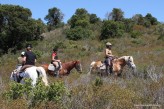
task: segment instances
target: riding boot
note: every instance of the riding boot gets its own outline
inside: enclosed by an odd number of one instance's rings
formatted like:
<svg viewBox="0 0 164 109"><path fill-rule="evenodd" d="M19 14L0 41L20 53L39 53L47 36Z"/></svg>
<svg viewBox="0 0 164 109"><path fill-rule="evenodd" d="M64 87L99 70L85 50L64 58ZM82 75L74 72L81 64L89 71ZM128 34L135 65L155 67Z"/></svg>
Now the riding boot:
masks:
<svg viewBox="0 0 164 109"><path fill-rule="evenodd" d="M20 73L16 75L16 78L18 79L16 79L19 84L20 82L23 78L24 77L20 76Z"/></svg>
<svg viewBox="0 0 164 109"><path fill-rule="evenodd" d="M110 74L114 73L113 72L113 68L111 67L108 69L110 70Z"/></svg>
<svg viewBox="0 0 164 109"><path fill-rule="evenodd" d="M108 74L110 74L109 71L109 66L106 66L106 73L108 77Z"/></svg>

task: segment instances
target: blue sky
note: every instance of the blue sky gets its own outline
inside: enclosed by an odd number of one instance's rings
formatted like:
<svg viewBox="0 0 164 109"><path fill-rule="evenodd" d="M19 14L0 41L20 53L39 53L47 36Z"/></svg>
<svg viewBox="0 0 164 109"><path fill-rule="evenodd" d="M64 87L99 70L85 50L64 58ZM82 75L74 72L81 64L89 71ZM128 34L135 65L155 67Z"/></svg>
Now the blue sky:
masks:
<svg viewBox="0 0 164 109"><path fill-rule="evenodd" d="M44 18L48 13L48 9L55 7L56 7L61 10L61 12L65 15L63 21L65 22L75 13L76 9L80 8L84 8L90 13L96 14L96 15L102 19L105 19L105 15L107 12L111 12L113 8L120 8L124 13L124 17L126 18L130 18L136 14L142 14L144 17L147 13L151 13L158 21L163 22L164 22L164 14L162 14L164 9L164 0L0 0L0 4L6 4L19 5L30 9L32 13L32 18L39 19L37 18L41 18L45 23Z"/></svg>

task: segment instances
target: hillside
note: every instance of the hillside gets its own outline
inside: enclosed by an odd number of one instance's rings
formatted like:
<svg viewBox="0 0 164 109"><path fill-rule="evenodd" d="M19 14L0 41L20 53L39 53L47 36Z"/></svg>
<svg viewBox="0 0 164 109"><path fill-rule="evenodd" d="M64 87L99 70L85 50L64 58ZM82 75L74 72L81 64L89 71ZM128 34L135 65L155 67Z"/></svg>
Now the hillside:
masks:
<svg viewBox="0 0 164 109"><path fill-rule="evenodd" d="M38 66L44 63L49 63L52 50L54 46L59 46L59 58L62 62L66 62L72 60L80 60L82 64L83 70L82 75L73 70L70 75L62 78L56 78L48 76L49 82L52 83L59 81L64 81L65 86L71 93L70 97L64 96L60 102L61 103L49 102L47 104L47 108L50 109L52 108L81 109L133 109L135 104L160 104L164 109L164 56L164 44L163 40L158 40L159 36L155 33L153 28L142 30L145 32L133 39L129 34L125 34L123 37L117 38L111 38L104 40L100 41L96 39L87 39L75 41L70 40L66 39L64 32L66 26L43 34L45 40L30 42L34 45L33 50L38 56L37 65ZM103 51L105 47L105 43L108 41L113 44L112 50L114 55L119 57L128 55L133 56L137 69L136 75L134 76L129 68L125 67L123 74L116 82L112 76L99 78L99 77L95 75L87 76L89 68L91 62L97 60L104 60L104 55ZM6 99L4 99L3 93L11 88L9 86L10 81L9 79L11 71L15 68L16 64L16 60L22 50L17 52L17 54L6 54L0 57L0 101L0 107L3 109L9 109L28 108L28 101L24 98L9 101ZM44 101L42 104L33 108L38 108L45 109ZM96 84L97 81L100 81L100 83Z"/></svg>

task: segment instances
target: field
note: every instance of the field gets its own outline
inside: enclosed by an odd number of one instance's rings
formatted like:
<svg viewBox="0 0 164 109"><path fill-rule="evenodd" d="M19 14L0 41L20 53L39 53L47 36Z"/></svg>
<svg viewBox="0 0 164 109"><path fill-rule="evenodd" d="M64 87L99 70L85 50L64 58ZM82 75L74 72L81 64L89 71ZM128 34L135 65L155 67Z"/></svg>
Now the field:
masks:
<svg viewBox="0 0 164 109"><path fill-rule="evenodd" d="M135 38L130 37L128 34L123 37L119 38L113 38L102 41L95 39L88 39L77 41L73 41L66 39L63 33L64 28L62 28L43 34L44 40L36 42L32 42L34 47L33 50L37 55L37 66L41 65L41 64L50 62L50 57L52 50L54 46L59 46L59 57L63 63L72 60L80 60L82 64L83 70L82 74L78 73L76 70L72 70L71 75L61 78L57 78L48 76L48 80L50 84L59 83L63 84L65 88L66 92L62 93L60 100L44 100L40 102L36 99L37 104L33 106L29 107L29 103L32 99L27 99L23 96L17 99L7 99L5 93L11 89L10 84L11 82L9 78L11 72L15 67L17 63L17 58L21 52L19 50L17 54L6 54L1 57L0 58L0 109L23 109L27 108L38 109L50 109L54 108L59 109L120 109L137 109L136 105L145 105L145 108L154 109L160 109L164 108L164 48L164 44L163 40L158 40L158 35L154 33L154 29L144 30L145 32ZM95 74L88 76L89 66L92 61L97 60L104 60L104 54L105 42L110 41L113 45L112 51L114 55L119 57L128 55L133 56L135 65L137 66L137 71L135 75L132 75L132 71L127 67L125 67L122 76L115 80L113 75L106 77L100 77ZM153 105L157 105L156 107L152 107Z"/></svg>

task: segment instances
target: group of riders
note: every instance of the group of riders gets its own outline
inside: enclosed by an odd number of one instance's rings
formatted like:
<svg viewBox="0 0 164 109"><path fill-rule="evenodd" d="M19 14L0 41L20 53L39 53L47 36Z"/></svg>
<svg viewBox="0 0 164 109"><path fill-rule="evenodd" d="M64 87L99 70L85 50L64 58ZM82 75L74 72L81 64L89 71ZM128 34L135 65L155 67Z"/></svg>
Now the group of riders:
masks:
<svg viewBox="0 0 164 109"><path fill-rule="evenodd" d="M31 44L27 44L26 47L26 51L21 53L21 55L22 56L18 57L18 62L17 69L19 66L19 70L17 70L17 75L19 79L22 79L24 76L24 70L29 67L35 66L36 61L37 59L36 55L32 52L32 46ZM106 66L106 73L112 73L112 68L111 70L112 66L111 68L112 64L111 62L113 58L111 47L112 49L112 44L109 42L106 43L105 56L105 60L104 62ZM51 55L51 64L53 64L55 70L54 71L54 75L58 77L59 75L59 71L61 70L62 66L61 67L61 62L58 58L58 57L57 53L58 49L56 46L53 50L52 54Z"/></svg>
<svg viewBox="0 0 164 109"><path fill-rule="evenodd" d="M16 70L17 68L17 76L20 81L25 75L24 70L25 72L25 69L30 67L35 66L35 65L37 58L34 52L32 52L32 46L31 44L27 44L26 47L26 51L21 52L21 56L19 58L18 56L17 62L18 60L18 64ZM54 67L55 71L54 69L54 75L57 76L59 75L59 71L62 67L61 66L61 62L58 58L57 52L58 50L59 49L55 47L53 50L51 57L51 64L53 64L55 68Z"/></svg>

